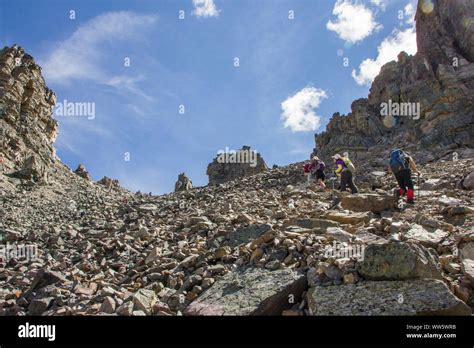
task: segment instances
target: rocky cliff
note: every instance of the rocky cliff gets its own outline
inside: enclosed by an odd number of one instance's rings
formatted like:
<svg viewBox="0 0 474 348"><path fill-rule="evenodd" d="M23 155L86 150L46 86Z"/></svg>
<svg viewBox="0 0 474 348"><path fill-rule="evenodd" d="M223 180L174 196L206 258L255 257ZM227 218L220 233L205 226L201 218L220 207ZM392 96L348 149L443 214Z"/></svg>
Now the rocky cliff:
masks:
<svg viewBox="0 0 474 348"><path fill-rule="evenodd" d="M425 155L419 160L430 160L451 151L474 146L474 27L471 22L474 15L474 2L467 0L452 1L448 0L433 1L434 7L428 6L428 1L419 1L416 19L418 53L414 56L410 56L403 52L399 53L398 60L385 64L372 84L368 98L355 101L352 105L352 112L344 117L337 113L332 117L324 133L315 135L316 147L315 152L327 159L334 153L348 151L352 157L360 160L369 159L368 151L379 156L385 156L392 146L400 146ZM419 113L400 115L382 113L384 104L404 106L409 104L419 105Z"/></svg>
<svg viewBox="0 0 474 348"><path fill-rule="evenodd" d="M31 167L33 161L37 168L49 169L55 158L55 152L53 144L57 134L57 123L52 117L52 108L55 104L56 98L53 92L47 88L41 73L41 69L30 55L26 54L22 48L15 46L3 48L0 53L0 150L3 155L3 172L10 172Z"/></svg>

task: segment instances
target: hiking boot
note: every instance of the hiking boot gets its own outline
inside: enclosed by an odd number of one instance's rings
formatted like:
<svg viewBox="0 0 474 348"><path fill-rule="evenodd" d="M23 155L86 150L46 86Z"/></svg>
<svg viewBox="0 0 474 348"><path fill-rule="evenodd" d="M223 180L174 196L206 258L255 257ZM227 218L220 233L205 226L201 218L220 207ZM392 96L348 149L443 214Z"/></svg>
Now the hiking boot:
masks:
<svg viewBox="0 0 474 348"><path fill-rule="evenodd" d="M409 204L414 205L415 203L414 199L409 199L408 201L407 199L407 204Z"/></svg>

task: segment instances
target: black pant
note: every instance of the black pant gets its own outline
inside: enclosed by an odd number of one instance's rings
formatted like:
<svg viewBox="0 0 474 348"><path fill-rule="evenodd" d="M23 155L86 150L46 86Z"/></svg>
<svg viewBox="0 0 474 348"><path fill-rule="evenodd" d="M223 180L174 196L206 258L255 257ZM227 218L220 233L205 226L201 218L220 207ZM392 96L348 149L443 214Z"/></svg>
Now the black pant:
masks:
<svg viewBox="0 0 474 348"><path fill-rule="evenodd" d="M349 170L344 170L341 174L341 186L340 190L343 191L345 191L347 186L350 188L352 193L354 194L358 192L358 189L354 183L353 180L352 172Z"/></svg>
<svg viewBox="0 0 474 348"><path fill-rule="evenodd" d="M315 180L320 180L324 182L325 178L325 173L323 171L319 170L317 171L312 173L311 176L312 174L312 179Z"/></svg>
<svg viewBox="0 0 474 348"><path fill-rule="evenodd" d="M410 169L403 169L394 174L400 188L406 191L407 191L407 189L413 190L414 188L413 182L412 180L411 173Z"/></svg>

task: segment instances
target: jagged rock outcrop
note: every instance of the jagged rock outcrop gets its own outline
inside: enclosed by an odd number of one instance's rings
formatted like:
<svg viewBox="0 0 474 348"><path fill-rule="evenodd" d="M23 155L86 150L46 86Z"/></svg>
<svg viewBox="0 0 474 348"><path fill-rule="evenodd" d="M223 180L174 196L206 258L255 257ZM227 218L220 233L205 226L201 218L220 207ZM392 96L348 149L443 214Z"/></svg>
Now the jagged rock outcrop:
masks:
<svg viewBox="0 0 474 348"><path fill-rule="evenodd" d="M89 181L91 181L91 177L90 175L83 164L79 164L74 173L83 178Z"/></svg>
<svg viewBox="0 0 474 348"><path fill-rule="evenodd" d="M377 155L385 156L390 147L398 146L415 150L428 150L435 158L444 155L447 150L474 146L474 123L472 122L474 113L474 28L471 23L474 11L474 2L467 0L452 1L448 0L433 1L434 7L426 6L424 1L419 1L416 17L416 22L418 53L412 57L403 52L399 54L397 62L393 61L384 65L372 84L368 98L355 101L352 106L352 112L346 116L334 114L325 131L315 136L316 144L315 153L326 159L334 153L348 151L355 160L370 160ZM419 114L412 113L404 116L382 115L382 104L397 103L399 107L404 103L419 103Z"/></svg>
<svg viewBox="0 0 474 348"><path fill-rule="evenodd" d="M192 189L193 187L192 181L184 174L186 173L182 173L180 174L179 174L177 182L175 184L175 188L174 192L178 192L185 191Z"/></svg>
<svg viewBox="0 0 474 348"><path fill-rule="evenodd" d="M15 45L11 47L5 47L0 52L0 150L3 154L3 172L9 173L23 169L22 176L32 165L32 161L37 166L48 170L55 158L55 151L53 146L57 133L57 122L52 117L52 108L55 104L56 98L53 92L47 88L41 73L41 69L30 55L26 54L22 48Z"/></svg>
<svg viewBox="0 0 474 348"><path fill-rule="evenodd" d="M252 150L249 146L244 146L239 151L228 151L220 153L207 167L207 174L209 178L209 185L215 185L234 180L259 173L268 169L267 165L261 156L256 150Z"/></svg>
<svg viewBox="0 0 474 348"><path fill-rule="evenodd" d="M103 177L103 178L96 182L99 184L104 186L108 189L114 189L121 188L119 181L120 180L110 178L106 176Z"/></svg>

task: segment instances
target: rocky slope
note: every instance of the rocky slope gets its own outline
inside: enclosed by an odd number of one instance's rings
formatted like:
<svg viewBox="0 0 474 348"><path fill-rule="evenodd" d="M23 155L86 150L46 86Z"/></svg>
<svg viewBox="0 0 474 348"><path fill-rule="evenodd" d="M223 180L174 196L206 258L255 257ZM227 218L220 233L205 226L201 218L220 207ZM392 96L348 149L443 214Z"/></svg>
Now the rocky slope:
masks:
<svg viewBox="0 0 474 348"><path fill-rule="evenodd" d="M21 257L5 259L0 264L0 312L6 315L34 314L57 315L115 314L122 315L281 314L289 315L372 314L469 314L474 303L473 291L474 277L473 192L455 188L474 164L472 160L459 160L454 174L449 161L424 166L422 170L430 179L423 182L418 205L414 208L401 207L387 192L394 186L393 179L379 172L370 173L381 188L354 196L320 191L314 186L306 187L299 163L223 184L160 196L133 194L117 189L108 190L67 170L57 171L54 186L13 187L10 191L2 187L1 235L10 245L33 244L38 246L38 257L33 263ZM344 294L351 294L351 302L339 306ZM351 247L360 254L345 253ZM385 293L374 302L374 294Z"/></svg>
<svg viewBox="0 0 474 348"><path fill-rule="evenodd" d="M0 315L390 315L443 314L470 315L474 304L474 173L472 143L472 118L468 121L471 104L460 91L472 88L469 70L454 70L455 79L440 80L440 71L447 67L436 54L430 56L428 67L419 74L406 74L407 69L417 68L425 48L420 47L419 57L400 56L400 62L386 65L372 88L371 97L354 102L352 115L335 117L318 140L322 154L343 150L357 153L358 165L365 168L355 177L362 193L351 195L334 191L329 177L327 191L307 184L302 172L303 162L269 170L260 157L256 167L214 162L209 166L210 186L193 188L185 176L180 177L177 192L160 196L131 193L121 188L117 181L106 177L93 183L83 165L73 171L55 158L53 144L57 126L50 114L55 97L45 86L38 65L19 47L5 48L0 55L0 119L3 161L0 179ZM387 146L397 140L423 160L416 207L406 206L391 195L396 182L384 170ZM456 26L462 3L470 10L469 2L458 1L454 4L439 0L432 15L418 13L419 35L429 35L422 27L423 21L437 28L439 54L453 50L462 53L468 68L472 45L462 44L471 37ZM390 138L370 101L398 95L425 94L432 102L419 122L394 128ZM430 136L440 140L441 147L430 146ZM453 27L459 33L444 42ZM371 157L364 157L362 149L371 148ZM432 127L432 132L423 133L423 127Z"/></svg>

